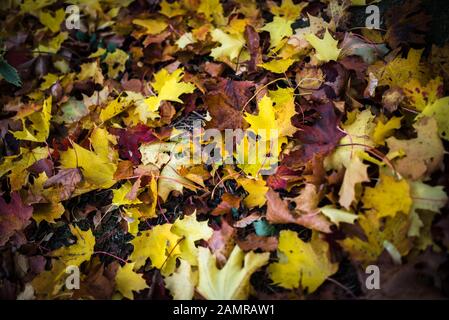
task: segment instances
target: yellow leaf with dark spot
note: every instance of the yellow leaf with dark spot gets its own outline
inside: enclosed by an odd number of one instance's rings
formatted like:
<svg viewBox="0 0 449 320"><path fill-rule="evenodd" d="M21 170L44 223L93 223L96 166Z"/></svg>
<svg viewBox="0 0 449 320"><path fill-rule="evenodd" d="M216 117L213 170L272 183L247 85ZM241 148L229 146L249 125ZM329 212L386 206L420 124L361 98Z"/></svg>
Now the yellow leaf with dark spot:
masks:
<svg viewBox="0 0 449 320"><path fill-rule="evenodd" d="M306 243L299 238L296 232L288 230L284 230L280 232L278 250L279 262L272 263L268 267L268 272L274 283L288 289L299 288L303 289L307 288L309 293L313 292L331 275L337 271L338 265L330 261L329 245L323 240L319 239L318 233L314 233L310 242Z"/></svg>

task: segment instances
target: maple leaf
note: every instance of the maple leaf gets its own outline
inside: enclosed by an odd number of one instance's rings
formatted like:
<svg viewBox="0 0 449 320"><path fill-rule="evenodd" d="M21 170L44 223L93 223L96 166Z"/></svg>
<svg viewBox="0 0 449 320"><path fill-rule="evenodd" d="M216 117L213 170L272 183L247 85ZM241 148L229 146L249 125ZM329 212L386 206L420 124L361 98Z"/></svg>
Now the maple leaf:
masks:
<svg viewBox="0 0 449 320"><path fill-rule="evenodd" d="M153 88L157 93L157 96L152 96L144 100L145 104L138 105L136 111L139 115L140 121L145 122L151 112L157 111L162 101L172 101L182 103L180 97L182 94L191 93L195 90L195 86L191 83L181 81L183 74L183 69L178 69L170 73L165 69L162 69L154 75L154 80L151 84Z"/></svg>
<svg viewBox="0 0 449 320"><path fill-rule="evenodd" d="M108 68L108 77L111 78L116 78L120 73L125 71L126 66L125 65L128 59L129 59L129 55L124 51L120 49L116 49L115 51L111 53L109 52L103 60L104 63L107 64Z"/></svg>
<svg viewBox="0 0 449 320"><path fill-rule="evenodd" d="M47 44L39 44L37 50L38 52L42 52L53 53L53 54L57 53L60 49L63 42L68 39L70 33L66 32L60 32L60 33L45 43Z"/></svg>
<svg viewBox="0 0 449 320"><path fill-rule="evenodd" d="M64 168L81 168L81 170L85 179L91 186L84 186L88 189L93 188L108 188L115 184L114 175L116 168L115 159L111 159L110 156L115 157L113 150L110 149L109 144L109 140L111 137L105 129L96 128L91 136L91 141L94 151L90 151L82 147L75 143L73 143L73 148L63 152L61 152L61 163Z"/></svg>
<svg viewBox="0 0 449 320"><path fill-rule="evenodd" d="M16 231L21 231L30 223L30 219L32 215L33 210L33 206L28 206L23 203L19 193L15 192L11 194L11 198L8 204L3 197L0 197L0 246L3 246Z"/></svg>
<svg viewBox="0 0 449 320"><path fill-rule="evenodd" d="M440 168L442 163L444 150L443 144L438 135L438 129L436 119L424 117L417 121L414 125L418 138L406 140L400 140L394 137L387 138L386 142L390 150L386 157L392 159L394 154L396 157L393 161L395 168L399 173L407 178L414 180L430 176L432 173Z"/></svg>
<svg viewBox="0 0 449 320"><path fill-rule="evenodd" d="M316 58L322 62L328 62L332 60L337 61L341 51L338 47L338 41L333 38L327 28L323 38L324 39L320 39L313 34L308 34L305 38L314 48L316 52Z"/></svg>
<svg viewBox="0 0 449 320"><path fill-rule="evenodd" d="M238 178L237 181L248 193L248 196L245 197L243 201L248 208L252 208L257 206L260 207L264 205L266 201L265 195L268 190L268 187L266 187L266 182L262 178L256 179L242 178Z"/></svg>
<svg viewBox="0 0 449 320"><path fill-rule="evenodd" d="M380 254L387 248L392 252L397 252L403 256L409 252L411 245L410 239L406 236L409 229L409 219L405 214L399 213L392 217L387 217L384 222L378 216L376 212L371 211L359 216L358 222L363 230L366 237L364 241L358 237L349 237L339 242L342 247L350 254L352 258L366 265L377 260Z"/></svg>
<svg viewBox="0 0 449 320"><path fill-rule="evenodd" d="M269 32L270 36L270 47L275 48L279 46L284 38L292 35L292 31L291 24L295 21L285 18L287 17L274 16L272 22L266 24L261 30Z"/></svg>
<svg viewBox="0 0 449 320"><path fill-rule="evenodd" d="M329 255L329 245L324 241L320 239L317 233L314 233L311 241L307 243L298 238L297 233L289 230L281 230L279 238L278 254L281 261L268 265L268 272L274 283L286 288L290 289L299 287L305 289L307 288L309 293L313 292L331 275L337 271L338 265L331 262Z"/></svg>
<svg viewBox="0 0 449 320"><path fill-rule="evenodd" d="M134 263L128 263L118 269L115 280L116 282L116 287L119 292L127 299L134 300L133 291L137 292L148 288L145 279L139 274L133 271L134 267Z"/></svg>
<svg viewBox="0 0 449 320"><path fill-rule="evenodd" d="M211 237L213 233L213 229L208 226L208 222L206 221L201 222L197 221L196 212L189 216L185 215L183 219L177 219L174 223L171 232L179 236L184 239L180 244L180 250L181 252L180 257L188 262L191 266L195 266L198 264L197 259L198 254L198 250L195 245L195 242L199 240L207 240Z"/></svg>
<svg viewBox="0 0 449 320"><path fill-rule="evenodd" d="M207 248L199 247L199 254L198 258L199 266L199 278L197 290L203 297L209 300L238 300L247 299L249 294L250 278L253 273L268 262L269 256L268 252L260 254L250 252L246 254L237 246L235 246L226 264L222 269L218 269L216 265L216 259Z"/></svg>
<svg viewBox="0 0 449 320"><path fill-rule="evenodd" d="M267 70L271 71L275 73L285 73L290 66L295 62L293 59L287 58L288 59L272 60L271 61L258 65L260 66Z"/></svg>
<svg viewBox="0 0 449 320"><path fill-rule="evenodd" d="M153 19L133 19L132 22L134 24L145 28L145 33L148 34L153 35L158 34L167 28L168 24L165 21Z"/></svg>
<svg viewBox="0 0 449 320"><path fill-rule="evenodd" d="M412 79L403 85L402 90L406 99L406 102L415 109L419 111L423 111L427 106L430 106L436 102L441 97L442 77L438 77L431 80L423 86L420 81L416 79Z"/></svg>
<svg viewBox="0 0 449 320"><path fill-rule="evenodd" d="M282 2L280 6L279 6L273 1L268 1L268 5L270 10L273 15L280 16L285 16L285 18L290 19L295 19L300 16L302 10L309 4L305 3L294 4L292 0L282 0Z"/></svg>
<svg viewBox="0 0 449 320"><path fill-rule="evenodd" d="M416 79L422 81L426 78L424 66L420 62L423 50L410 49L406 59L398 55L393 60L388 63L378 62L369 67L368 72L372 72L379 81L378 86L388 85L391 87L402 87L412 79Z"/></svg>
<svg viewBox="0 0 449 320"><path fill-rule="evenodd" d="M79 227L74 227L70 225L71 232L77 239L75 244L67 247L63 247L51 252L51 257L57 257L67 266L72 265L76 266L80 266L84 261L89 261L94 251L95 242L95 238L91 230L86 231L82 231Z"/></svg>
<svg viewBox="0 0 449 320"><path fill-rule="evenodd" d="M49 149L42 147L37 147L33 149L20 148L20 152L19 155L10 156L4 157L4 161L0 166L0 177L11 171L8 176L11 184L11 190L16 191L20 189L26 183L29 173L28 168L38 161L42 159L46 159L49 154Z"/></svg>
<svg viewBox="0 0 449 320"><path fill-rule="evenodd" d="M295 104L294 90L291 88L279 88L276 90L270 90L268 94L274 103L276 122L276 126L278 127L280 136L292 136L297 130L297 128L293 126L292 121L291 122L293 116L296 115Z"/></svg>
<svg viewBox="0 0 449 320"><path fill-rule="evenodd" d="M44 100L43 106L41 111L34 113L27 117L32 123L29 128L26 127L24 119L22 119L23 131L18 131L12 133L17 139L26 140L37 142L45 142L48 137L50 129L50 125L52 102L52 96L50 96Z"/></svg>
<svg viewBox="0 0 449 320"><path fill-rule="evenodd" d="M223 8L219 0L201 0L199 5L197 9L198 12L204 14L206 20L210 21L214 21L218 24L224 24L223 9Z"/></svg>
<svg viewBox="0 0 449 320"><path fill-rule="evenodd" d="M112 204L117 206L124 205L138 204L143 203L138 199L130 199L129 194L130 194L133 187L133 185L128 181L125 183L118 189L113 190L113 195Z"/></svg>
<svg viewBox="0 0 449 320"><path fill-rule="evenodd" d="M381 121L378 122L373 132L372 140L377 144L384 145L385 145L385 139L389 136L391 136L394 131L394 129L398 129L401 127L401 123L402 117L393 117L389 120L385 123L385 124Z"/></svg>
<svg viewBox="0 0 449 320"><path fill-rule="evenodd" d="M129 99L120 96L118 97L107 104L106 108L102 109L99 117L102 122L104 122L110 119L124 111L129 107L131 101L129 101Z"/></svg>
<svg viewBox="0 0 449 320"><path fill-rule="evenodd" d="M170 18L179 15L183 15L187 12L182 8L182 4L177 2L170 3L165 0L164 0L160 3L161 9L159 12L166 16Z"/></svg>
<svg viewBox="0 0 449 320"><path fill-rule="evenodd" d="M98 61L97 61L89 63L85 63L80 66L81 70L79 74L77 75L77 79L82 81L87 80L92 78L94 82L102 85L104 81L104 77Z"/></svg>
<svg viewBox="0 0 449 320"><path fill-rule="evenodd" d="M193 297L198 276L197 272L193 272L191 267L187 261L180 259L180 264L176 271L171 275L164 279L167 289L169 289L172 295L174 300L191 300Z"/></svg>
<svg viewBox="0 0 449 320"><path fill-rule="evenodd" d="M60 26L63 21L65 18L65 11L62 9L57 9L54 15L48 12L40 11L39 14L39 20L42 24L53 32L57 32L60 30Z"/></svg>
<svg viewBox="0 0 449 320"><path fill-rule="evenodd" d="M368 166L363 163L358 156L354 156L351 160L345 172L344 178L339 193L339 203L348 210L355 199L355 190L356 186L363 182L369 181L368 173L367 172Z"/></svg>
<svg viewBox="0 0 449 320"><path fill-rule="evenodd" d="M263 170L270 171L273 165L277 165L279 153L281 152L282 144L286 143L287 139L279 133L279 125L284 125L289 121L288 116L292 114L291 105L284 118L276 119L276 113L273 105L273 101L266 94L258 103L259 112L256 116L246 112L244 118L250 125L249 131L257 135L257 139L249 135L245 135L241 141L237 145L235 156L238 160L239 166L244 172L254 177L258 176ZM286 126L282 133L288 134L292 126ZM280 115L279 111L277 114Z"/></svg>
<svg viewBox="0 0 449 320"><path fill-rule="evenodd" d="M373 210L378 214L379 218L389 216L394 217L397 213L401 212L404 214L408 214L412 204L412 200L410 196L410 186L406 180L396 180L395 178L385 174L381 174L377 185L373 188L370 187L366 188L363 198L364 207Z"/></svg>
<svg viewBox="0 0 449 320"><path fill-rule="evenodd" d="M213 29L211 34L213 41L219 42L222 45L218 47L211 50L211 55L214 59L218 60L222 57L228 57L231 61L237 58L241 53L245 44L245 40L243 34L238 33L236 34L229 34L225 32L220 29Z"/></svg>
<svg viewBox="0 0 449 320"><path fill-rule="evenodd" d="M41 222L45 220L49 223L55 223L55 219L59 219L65 211L65 210L64 206L60 203L45 203L41 204L38 204L34 205L33 218L39 226L40 222Z"/></svg>
<svg viewBox="0 0 449 320"><path fill-rule="evenodd" d="M134 251L130 254L130 260L135 262L134 269L137 270L145 265L147 258L151 258L151 265L156 268L161 269L161 273L164 275L168 275L172 273L176 266L176 258L181 254L179 243L182 239L181 237L171 232L172 224L165 224L161 225L157 225L151 230L142 232L142 234L131 241L131 243L134 247Z"/></svg>

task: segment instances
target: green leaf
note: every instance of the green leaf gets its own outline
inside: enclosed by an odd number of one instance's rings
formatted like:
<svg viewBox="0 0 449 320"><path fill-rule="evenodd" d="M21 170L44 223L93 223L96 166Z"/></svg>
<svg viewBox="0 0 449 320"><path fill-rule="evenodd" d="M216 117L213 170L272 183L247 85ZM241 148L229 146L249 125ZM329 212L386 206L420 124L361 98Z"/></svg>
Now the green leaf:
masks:
<svg viewBox="0 0 449 320"><path fill-rule="evenodd" d="M253 223L256 235L261 236L272 236L275 232L275 227L267 222L267 221L263 219L264 220L258 220Z"/></svg>
<svg viewBox="0 0 449 320"><path fill-rule="evenodd" d="M15 86L19 87L23 86L19 75L16 69L9 64L7 62L3 57L0 57L0 75L8 82L15 85Z"/></svg>

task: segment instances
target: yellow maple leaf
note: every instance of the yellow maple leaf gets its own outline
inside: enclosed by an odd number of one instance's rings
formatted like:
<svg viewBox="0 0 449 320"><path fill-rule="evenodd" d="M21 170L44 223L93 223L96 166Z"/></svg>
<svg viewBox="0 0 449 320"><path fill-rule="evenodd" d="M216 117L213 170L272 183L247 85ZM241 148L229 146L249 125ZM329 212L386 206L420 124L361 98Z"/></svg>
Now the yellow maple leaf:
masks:
<svg viewBox="0 0 449 320"><path fill-rule="evenodd" d="M267 70L268 70L275 73L282 73L286 72L291 65L295 62L293 59L288 58L286 59L272 60L268 62L261 64L260 66Z"/></svg>
<svg viewBox="0 0 449 320"><path fill-rule="evenodd" d="M61 32L56 36L54 37L45 44L39 44L35 54L36 55L40 54L37 52L56 53L59 51L61 46L64 41L68 39L70 33L66 32Z"/></svg>
<svg viewBox="0 0 449 320"><path fill-rule="evenodd" d="M440 76L436 78L431 80L424 85L422 85L420 81L416 79L412 79L408 82L402 87L402 92L406 98L406 102L412 106L415 109L419 111L423 111L426 107L435 103L440 97L440 89L443 85L443 80Z"/></svg>
<svg viewBox="0 0 449 320"><path fill-rule="evenodd" d="M410 49L408 53L407 58L403 58L399 55L390 62L386 63L380 61L370 66L368 70L368 73L372 72L379 81L378 86L388 85L391 87L401 87L408 83L411 79L415 79L423 83L427 80L426 72L424 67L420 62L423 50Z"/></svg>
<svg viewBox="0 0 449 320"><path fill-rule="evenodd" d="M273 21L265 25L261 30L269 32L270 36L270 48L277 48L281 43L284 38L292 35L292 31L291 24L295 21L285 18L287 17L274 16Z"/></svg>
<svg viewBox="0 0 449 320"><path fill-rule="evenodd" d="M206 20L210 21L214 21L219 25L223 25L227 22L226 21L223 15L223 8L219 0L201 0L199 5L197 9L197 12L204 14Z"/></svg>
<svg viewBox="0 0 449 320"><path fill-rule="evenodd" d="M181 81L183 74L183 69L178 69L170 73L165 69L162 69L154 75L154 80L151 84L154 89L158 94L158 99L163 100L172 101L182 103L182 100L179 98L182 94L191 93L196 89L195 85L191 83Z"/></svg>
<svg viewBox="0 0 449 320"><path fill-rule="evenodd" d="M85 63L80 66L81 70L77 75L77 79L82 81L93 78L94 82L102 85L104 80L103 74L98 62L99 61L95 61L90 63Z"/></svg>
<svg viewBox="0 0 449 320"><path fill-rule="evenodd" d="M134 300L133 291L137 292L149 288L145 280L142 275L137 273L133 271L134 267L134 263L128 263L118 269L115 280L117 290L125 297L131 300Z"/></svg>
<svg viewBox="0 0 449 320"><path fill-rule="evenodd" d="M147 34L154 35L158 34L167 28L168 24L167 22L161 20L153 19L133 19L132 22L134 24L145 28L145 33Z"/></svg>
<svg viewBox="0 0 449 320"><path fill-rule="evenodd" d="M225 32L220 29L215 29L211 31L212 40L218 42L222 45L212 49L210 54L213 58L217 60L222 57L226 57L232 60L238 58L242 51L245 44L245 40L242 33L233 34L229 34Z"/></svg>
<svg viewBox="0 0 449 320"><path fill-rule="evenodd" d="M244 118L250 126L249 130L253 131L256 135L261 135L263 140L269 140L270 136L271 130L278 130L275 117L275 112L272 101L269 97L265 95L258 103L258 114L254 115L246 112Z"/></svg>
<svg viewBox="0 0 449 320"><path fill-rule="evenodd" d="M49 73L43 77L44 81L45 82L42 82L39 89L43 91L48 89L49 88L61 78L57 75L52 73Z"/></svg>
<svg viewBox="0 0 449 320"><path fill-rule="evenodd" d="M264 205L266 201L265 195L269 189L266 185L266 182L261 178L256 179L242 178L238 178L237 181L248 193L248 196L244 198L244 204L249 208L260 207Z"/></svg>
<svg viewBox="0 0 449 320"><path fill-rule="evenodd" d="M168 0L163 0L160 4L161 9L159 12L164 15L170 18L176 16L180 15L184 15L187 11L181 6L183 5L179 2L174 2L170 3L166 1Z"/></svg>
<svg viewBox="0 0 449 320"><path fill-rule="evenodd" d="M208 226L208 220L201 222L197 221L196 212L191 215L185 215L183 219L177 219L174 223L171 232L185 239L180 243L180 248L181 252L180 257L188 262L192 266L196 266L198 263L197 259L198 255L198 250L195 245L195 241L202 240L207 240L211 237L213 233L213 229Z"/></svg>
<svg viewBox="0 0 449 320"><path fill-rule="evenodd" d="M378 121L376 126L373 132L373 134L372 138L375 143L381 145L385 145L385 139L393 134L393 133L395 129L399 129L401 126L401 121L403 117L393 117L390 119L385 123L384 123L380 120Z"/></svg>
<svg viewBox="0 0 449 320"><path fill-rule="evenodd" d="M60 31L60 26L63 21L64 21L65 16L65 12L63 9L58 9L53 16L51 13L42 11L39 14L39 21L45 26L53 32L57 32Z"/></svg>
<svg viewBox="0 0 449 320"><path fill-rule="evenodd" d="M134 250L130 256L131 261L135 262L134 270L137 270L145 265L147 258L151 258L151 265L156 268L161 269L161 273L164 275L169 275L175 270L176 264L176 259L181 253L179 244L182 238L171 232L172 224L165 224L161 225L157 225L151 230L142 232L142 234L131 241L134 247Z"/></svg>
<svg viewBox="0 0 449 320"><path fill-rule="evenodd" d="M44 147L37 147L33 149L20 148L20 153L17 155L4 157L4 160L2 164L0 164L0 177L11 171L8 176L10 181L12 191L16 191L21 189L26 182L30 172L26 169L31 166L36 162L49 156L49 149Z"/></svg>
<svg viewBox="0 0 449 320"><path fill-rule="evenodd" d="M312 240L307 243L303 241L298 237L296 232L288 230L280 231L278 250L280 257L280 261L273 263L268 266L268 272L274 283L289 289L301 287L303 289L307 288L309 293L313 292L331 275L337 271L338 265L331 262L329 255L329 245L323 240L319 239L318 233L313 233Z"/></svg>
<svg viewBox="0 0 449 320"><path fill-rule="evenodd" d="M27 140L37 142L45 142L48 137L50 129L50 124L52 104L52 96L50 96L44 100L42 110L33 113L26 118L31 121L31 125L28 128L25 123L25 119L22 119L23 130L19 131L13 132L14 137L21 140Z"/></svg>
<svg viewBox="0 0 449 320"><path fill-rule="evenodd" d="M64 206L60 203L40 203L42 204L37 204L33 206L33 213L32 217L36 222L38 225L44 220L50 223L55 223L55 219L59 219L65 211L65 210Z"/></svg>
<svg viewBox="0 0 449 320"><path fill-rule="evenodd" d="M124 205L138 204L142 203L138 198L134 199L129 199L128 196L133 186L131 182L127 181L118 189L114 189L113 191L113 195L112 204L117 206Z"/></svg>
<svg viewBox="0 0 449 320"><path fill-rule="evenodd" d="M115 99L111 101L107 104L106 108L102 109L99 116L101 121L104 122L114 117L127 109L132 101L126 97L120 96Z"/></svg>
<svg viewBox="0 0 449 320"><path fill-rule="evenodd" d="M277 3L270 1L268 3L269 8L272 14L278 16L284 16L285 18L294 20L298 18L300 15L302 11L308 4L307 2L302 2L298 4L294 4L292 0L282 0L282 2L280 6L277 5Z"/></svg>
<svg viewBox="0 0 449 320"><path fill-rule="evenodd" d="M294 88L279 88L276 90L270 90L268 95L274 103L276 121L276 125L279 130L279 134L281 137L288 136L292 136L298 129L294 127L290 119L296 114L295 105Z"/></svg>
<svg viewBox="0 0 449 320"><path fill-rule="evenodd" d="M374 210L378 214L379 218L389 216L394 217L397 213L401 212L405 214L409 213L412 204L412 200L410 196L410 187L407 181L403 179L401 180L397 180L393 177L385 174L380 174L379 181L374 188L369 187L365 189L365 192L362 200L365 208Z"/></svg>
<svg viewBox="0 0 449 320"><path fill-rule="evenodd" d="M398 213L393 217L379 218L375 211L371 211L359 216L358 222L366 235L364 240L358 237L350 237L338 242L350 255L354 259L361 262L366 265L375 261L385 249L395 255L397 251L401 256L407 255L411 247L411 242L407 235L409 228L409 220L406 214Z"/></svg>
<svg viewBox="0 0 449 320"><path fill-rule="evenodd" d="M178 69L170 73L165 69L162 69L154 75L154 80L151 84L153 88L157 93L157 96L152 96L145 99L143 104L137 106L136 111L139 115L141 121L145 122L149 116L151 114L157 111L162 101L172 101L182 103L180 96L183 94L192 93L196 87L191 83L181 81L183 74L183 69Z"/></svg>
<svg viewBox="0 0 449 320"><path fill-rule="evenodd" d="M70 225L71 232L77 239L75 244L67 247L62 247L52 252L51 255L53 257L58 257L60 261L63 261L66 266L74 265L75 266L80 266L84 261L89 261L94 251L95 242L95 238L93 235L91 230L83 231L78 227L74 227Z"/></svg>
<svg viewBox="0 0 449 320"><path fill-rule="evenodd" d="M108 76L111 80L112 79L116 78L119 74L120 72L124 72L126 67L125 65L129 57L129 55L124 51L120 49L116 49L115 51L111 53L109 52L106 56L103 61L108 67Z"/></svg>
<svg viewBox="0 0 449 320"><path fill-rule="evenodd" d="M312 45L316 52L316 58L322 62L328 62L332 60L337 61L340 54L341 49L338 48L338 41L333 38L327 28L323 38L324 39L320 39L314 34L305 35L305 39Z"/></svg>
<svg viewBox="0 0 449 320"><path fill-rule="evenodd" d="M237 147L234 155L238 163L238 167L242 169L246 174L256 177L261 174L272 172L273 168L278 162L279 155L282 149L282 145L287 142L287 138L281 135L290 133L292 127L291 123L280 130L281 126L286 125L290 120L288 117L294 113L294 101L286 105L288 108L283 112L274 108L273 102L269 96L265 95L258 103L258 114L254 115L246 112L244 118L250 125L242 140L237 143Z"/></svg>
<svg viewBox="0 0 449 320"><path fill-rule="evenodd" d="M92 186L86 186L86 191L98 188L109 188L115 183L114 174L116 170L117 152L109 147L109 141L114 138L110 135L109 135L106 129L96 128L91 135L91 141L94 151L88 150L75 143L72 144L74 148L71 148L66 151L61 152L61 163L64 168L81 168L85 181Z"/></svg>
<svg viewBox="0 0 449 320"><path fill-rule="evenodd" d="M252 274L269 261L269 252L258 254L253 252L245 253L236 245L230 255L225 265L222 269L218 269L216 265L216 259L207 248L199 247L199 278L197 290L203 297L209 300L242 300L248 298L250 286L249 281Z"/></svg>

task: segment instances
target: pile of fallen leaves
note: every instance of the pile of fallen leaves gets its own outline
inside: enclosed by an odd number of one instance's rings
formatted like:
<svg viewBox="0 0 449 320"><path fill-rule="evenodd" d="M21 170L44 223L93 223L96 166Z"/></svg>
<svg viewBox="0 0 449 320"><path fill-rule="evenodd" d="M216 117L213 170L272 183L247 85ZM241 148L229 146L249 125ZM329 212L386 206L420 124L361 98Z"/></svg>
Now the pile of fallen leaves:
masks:
<svg viewBox="0 0 449 320"><path fill-rule="evenodd" d="M399 8L390 8L382 17L383 29L351 28L351 12L367 1L331 0L292 1L214 0L153 1L149 0L13 0L0 3L2 59L19 78L13 81L0 80L0 297L12 299L238 299L371 298L441 297L448 294L448 257L449 239L447 154L449 131L449 46L439 47L425 42L430 18L417 1L408 1ZM279 159L275 173L262 175L266 163L192 163L174 155L182 143L176 137L193 128L195 122L207 129L279 130L278 147L268 151ZM380 267L381 289L369 291L365 284L369 264ZM81 29L67 29L67 5L78 5ZM65 281L79 267L80 288L73 291Z"/></svg>

